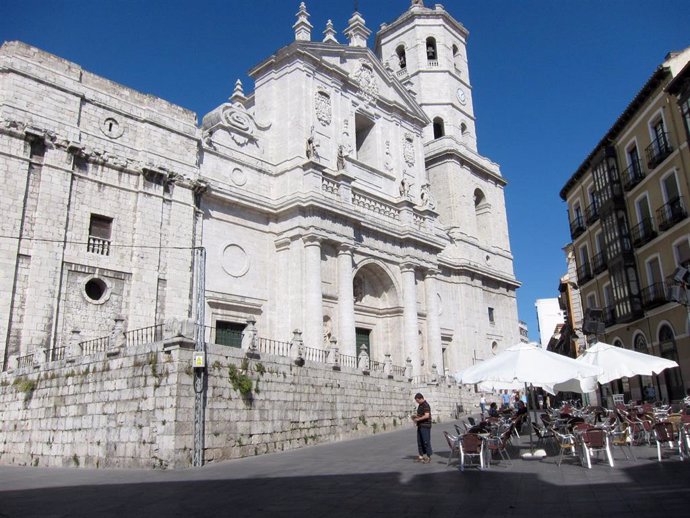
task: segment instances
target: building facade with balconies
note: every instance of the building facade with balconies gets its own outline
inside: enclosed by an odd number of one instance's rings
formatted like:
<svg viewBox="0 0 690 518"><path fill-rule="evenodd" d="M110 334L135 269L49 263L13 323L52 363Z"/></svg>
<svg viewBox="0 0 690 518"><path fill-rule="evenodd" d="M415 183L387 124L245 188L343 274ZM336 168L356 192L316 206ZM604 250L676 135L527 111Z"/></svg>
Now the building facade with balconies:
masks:
<svg viewBox="0 0 690 518"><path fill-rule="evenodd" d="M690 56L689 48L668 55L559 193L567 203L573 251L577 265L577 281L584 309L601 308L606 333L599 340L678 361L681 368L668 370L657 377L620 380L610 390L627 394L628 398L641 399L643 387L650 383L657 385L657 393L667 400L681 399L690 383L690 345L687 304L677 302L678 282L672 279L677 266L690 266L690 222L687 205L690 198L690 154L688 150L688 110L687 66Z"/></svg>

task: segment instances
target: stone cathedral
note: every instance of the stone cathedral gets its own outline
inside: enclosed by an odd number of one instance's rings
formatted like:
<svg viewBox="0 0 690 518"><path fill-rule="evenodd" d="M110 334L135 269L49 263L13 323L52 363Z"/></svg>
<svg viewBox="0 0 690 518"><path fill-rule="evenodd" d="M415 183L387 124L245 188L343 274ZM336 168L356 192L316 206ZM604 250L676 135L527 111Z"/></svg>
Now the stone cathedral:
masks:
<svg viewBox="0 0 690 518"><path fill-rule="evenodd" d="M49 360L74 342L86 342L111 334L114 326L133 331L166 322L203 320L209 342L230 346L240 345L247 325L266 340L289 341L298 329L306 347L316 351L337 347L342 357L357 357L364 349L373 361L411 367L413 376L446 376L519 341L516 289L504 197L506 183L497 164L479 154L466 46L469 32L439 4L432 7L415 0L395 21L382 25L369 49L371 31L357 11L339 36L330 21L317 39L305 3L300 4L294 23L294 40L248 71L255 89L248 93L238 79L230 98L198 121L195 113L89 73L78 65L19 42L6 42L0 49L0 161L2 204L0 227L0 343L4 371L26 355ZM204 248L201 275L196 269Z"/></svg>

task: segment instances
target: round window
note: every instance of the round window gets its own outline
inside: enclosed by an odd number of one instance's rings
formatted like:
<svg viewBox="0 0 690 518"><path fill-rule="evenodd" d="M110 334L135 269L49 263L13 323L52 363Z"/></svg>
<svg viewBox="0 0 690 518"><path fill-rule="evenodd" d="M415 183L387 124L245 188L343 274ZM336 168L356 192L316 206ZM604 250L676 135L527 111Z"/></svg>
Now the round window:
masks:
<svg viewBox="0 0 690 518"><path fill-rule="evenodd" d="M102 279L96 278L92 278L87 281L84 287L85 294L89 300L96 302L101 301L107 293L108 287L106 283Z"/></svg>

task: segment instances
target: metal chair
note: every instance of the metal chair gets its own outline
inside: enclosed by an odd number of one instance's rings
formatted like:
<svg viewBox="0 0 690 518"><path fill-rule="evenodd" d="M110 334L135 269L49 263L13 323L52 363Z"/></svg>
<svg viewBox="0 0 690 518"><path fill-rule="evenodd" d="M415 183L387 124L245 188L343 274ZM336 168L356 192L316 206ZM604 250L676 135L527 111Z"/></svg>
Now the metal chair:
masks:
<svg viewBox="0 0 690 518"><path fill-rule="evenodd" d="M668 451L676 453L676 450L682 460L684 460L683 447L679 437L679 433L675 432L672 422L660 422L654 424L653 429L654 437L656 441L658 457L658 461L662 462L662 449L664 448Z"/></svg>
<svg viewBox="0 0 690 518"><path fill-rule="evenodd" d="M468 433L462 436L461 436L458 442L460 457L460 471L464 471L465 466L470 465L471 459L478 459L478 465L482 471L484 468L484 441L478 434Z"/></svg>
<svg viewBox="0 0 690 518"><path fill-rule="evenodd" d="M613 457L610 450L608 435L607 431L599 428L589 428L581 432L581 435L583 447L583 457L586 461L588 469L591 469L591 461L592 453L605 452L610 466L614 467Z"/></svg>
<svg viewBox="0 0 690 518"><path fill-rule="evenodd" d="M542 428L536 423L532 422L531 425L535 434L537 437L537 446L542 446L546 449L547 443L555 444L555 436L553 431L547 428Z"/></svg>
<svg viewBox="0 0 690 518"><path fill-rule="evenodd" d="M575 437L571 434L562 434L554 430L554 434L556 438L557 444L560 450L559 454L559 458L556 464L560 467L564 454L566 451L573 455L577 454L576 453L575 446Z"/></svg>
<svg viewBox="0 0 690 518"><path fill-rule="evenodd" d="M511 435L511 429L507 428L501 435L497 437L490 437L487 441L487 446L492 454L495 452L498 452L502 460L506 460L510 466L512 462L509 455L507 451L507 447L510 443Z"/></svg>
<svg viewBox="0 0 690 518"><path fill-rule="evenodd" d="M614 448L617 446L622 450L625 456L626 460L630 460L628 456L628 451L635 462L637 460L632 450L632 438L630 428L626 423L620 424L610 432L611 444Z"/></svg>
<svg viewBox="0 0 690 518"><path fill-rule="evenodd" d="M456 455L460 458L460 449L458 443L458 436L455 436L443 430L443 433L450 449L447 465L448 466L450 465L452 458Z"/></svg>

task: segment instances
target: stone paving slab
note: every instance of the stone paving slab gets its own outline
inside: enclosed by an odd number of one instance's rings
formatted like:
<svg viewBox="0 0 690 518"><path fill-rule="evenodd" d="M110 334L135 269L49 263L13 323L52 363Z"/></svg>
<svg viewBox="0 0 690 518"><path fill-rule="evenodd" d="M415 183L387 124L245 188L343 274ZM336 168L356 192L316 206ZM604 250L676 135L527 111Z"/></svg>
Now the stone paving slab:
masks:
<svg viewBox="0 0 690 518"><path fill-rule="evenodd" d="M446 467L449 450L441 431L453 432L453 423L435 424L431 440L436 452L429 465L415 463L416 449L415 429L411 427L366 438L308 447L298 450L207 465L201 468L173 471L108 470L0 467L0 518L97 517L268 517L291 518L371 516L382 517L496 517L507 516L610 517L614 516L657 517L661 515L685 516L690 498L690 461L681 462L677 456L657 463L656 449L646 446L633 447L638 461L626 461L620 450L615 453L615 469L601 460L589 471L572 458L566 459L560 469L553 454L541 461L526 461L516 457L530 444L525 435L511 451L512 465L495 461L489 470L468 469L460 473L456 461Z"/></svg>

